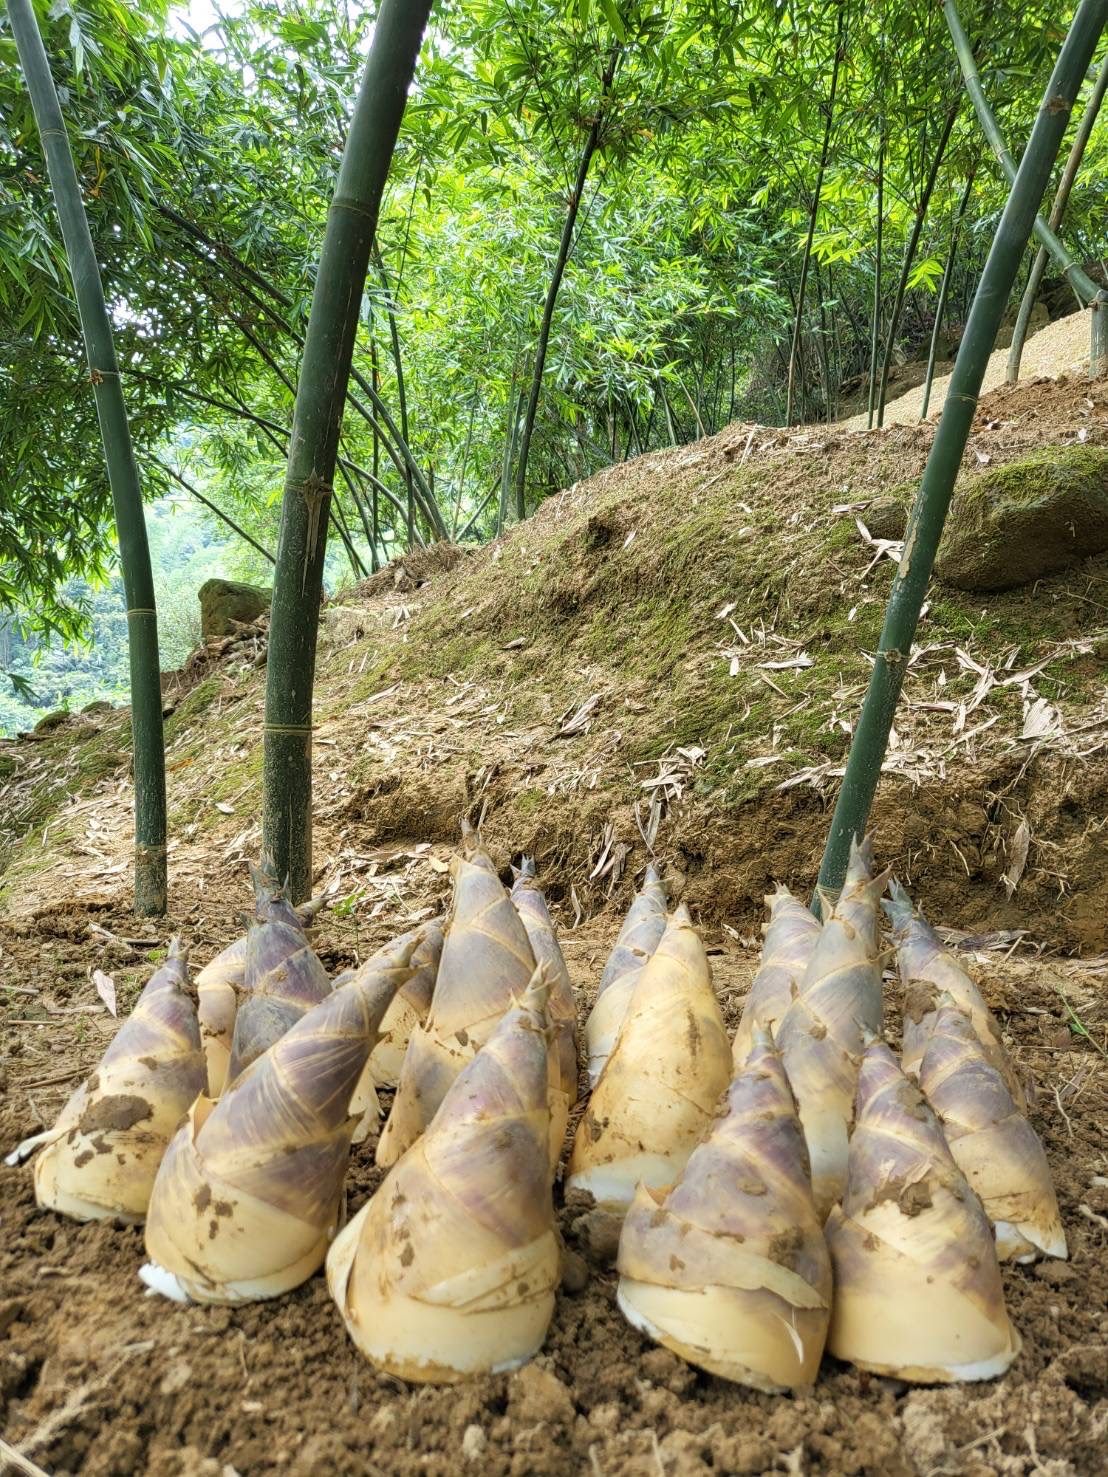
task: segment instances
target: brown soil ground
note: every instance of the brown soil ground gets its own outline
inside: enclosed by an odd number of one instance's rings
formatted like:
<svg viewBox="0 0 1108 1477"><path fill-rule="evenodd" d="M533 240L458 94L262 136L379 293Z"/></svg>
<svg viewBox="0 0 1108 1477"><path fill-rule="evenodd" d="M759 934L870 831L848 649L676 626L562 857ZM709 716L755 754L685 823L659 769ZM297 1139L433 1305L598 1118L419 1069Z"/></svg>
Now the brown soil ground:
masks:
<svg viewBox="0 0 1108 1477"><path fill-rule="evenodd" d="M560 1220L573 1262L544 1350L532 1368L453 1389L409 1387L376 1372L353 1350L321 1277L279 1302L236 1310L181 1308L145 1295L135 1274L142 1257L141 1230L106 1225L80 1226L34 1208L29 1170L0 1169L3 1211L0 1403L5 1438L55 1477L78 1472L94 1477L207 1477L339 1474L640 1474L644 1477L699 1477L710 1473L943 1474L1085 1477L1108 1471L1108 1077L1103 1050L1108 1039L1107 962L1045 960L1002 941L978 959L990 1002L1005 1022L1015 1056L1035 1072L1041 1090L1034 1120L1052 1159L1072 1260L1005 1270L1009 1308L1025 1342L1019 1361L1002 1381L977 1387L918 1389L860 1374L828 1358L813 1394L797 1399L759 1396L687 1367L628 1328L615 1306L613 1273L581 1207L561 1207ZM135 929L127 915L68 908L6 933L4 985L48 1002L51 1023L28 1028L9 1022L4 1067L9 1091L0 1118L0 1140L7 1145L51 1118L110 1034L107 1015L90 1012L89 966L104 963L103 941L87 934L91 922L120 935ZM708 936L716 980L730 1023L735 1021L756 959L755 943L712 930ZM584 1014L617 919L607 916L563 935ZM351 1211L378 1185L370 1141L356 1151L350 1179ZM341 919L322 919L318 947L334 966L350 957L350 934ZM144 970L119 947L109 951L117 981L141 976ZM361 940L367 948L389 930L384 916ZM895 1033L897 990L890 986L890 1028ZM207 903L192 930L205 933Z"/></svg>
<svg viewBox="0 0 1108 1477"><path fill-rule="evenodd" d="M1087 312L1074 312L1049 324L1027 338L1021 360L1021 380L1026 381L1045 376L1054 377L1064 374L1078 374L1086 370L1089 362L1089 325ZM923 402L924 390L921 376L920 383L886 404L885 425L918 423ZM937 363L928 408L929 419L935 421L941 413L953 367L951 360ZM1005 384L1008 353L1007 347L997 350L991 355L983 384L983 391L987 392ZM840 423L845 430L865 430L868 416L863 410Z"/></svg>
<svg viewBox="0 0 1108 1477"><path fill-rule="evenodd" d="M759 1397L687 1368L625 1326L580 1207L560 1208L571 1270L543 1353L530 1369L452 1390L410 1388L378 1375L354 1352L320 1277L279 1303L234 1311L179 1308L142 1295L140 1231L69 1223L34 1209L29 1170L0 1169L0 1431L52 1477L257 1477L261 1474L579 1473L664 1477L757 1473L1085 1477L1108 1472L1108 855L1104 841L1108 790L1108 562L1102 556L1030 589L987 598L934 589L875 812L878 848L938 920L962 931L1015 1052L1041 1083L1034 1116L1055 1172L1072 1260L1004 1272L1024 1351L1004 1380L972 1389L910 1389L827 1361L813 1394L800 1399ZM727 1017L735 1021L755 963L762 896L773 879L810 886L890 575L853 523L875 500L920 472L934 428L892 425L879 435L734 426L698 446L643 457L549 501L527 525L477 554L448 550L413 558L331 605L321 651L316 743L317 883L332 900L317 929L321 957L335 970L444 903L446 860L462 814L478 820L501 863L525 850L539 856L584 1014L634 880L653 854L702 921ZM93 967L110 972L126 1011L172 926L203 961L235 935L247 903L244 862L256 852L264 629L226 650L203 653L168 687L172 918L158 928L127 913L131 791L126 714L93 715L0 751L0 1148L50 1122L114 1029L90 979ZM1108 444L1108 384L1065 378L997 391L983 403L965 459L966 477L1051 445ZM349 1184L352 1211L377 1185L370 1143L357 1151ZM1047 737L1022 738L1028 703L1050 703L1058 721ZM898 991L890 985L890 1031L895 1037Z"/></svg>

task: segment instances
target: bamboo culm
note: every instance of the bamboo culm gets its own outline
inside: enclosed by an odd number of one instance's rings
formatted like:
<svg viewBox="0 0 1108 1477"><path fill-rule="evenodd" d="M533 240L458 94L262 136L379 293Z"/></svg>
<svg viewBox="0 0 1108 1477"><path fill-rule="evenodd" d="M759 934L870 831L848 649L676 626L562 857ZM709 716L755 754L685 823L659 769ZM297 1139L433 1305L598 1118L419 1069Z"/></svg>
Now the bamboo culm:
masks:
<svg viewBox="0 0 1108 1477"><path fill-rule="evenodd" d="M1108 0L1081 0L1055 67L996 233L973 301L941 417L907 527L903 554L894 579L879 645L847 763L820 870L819 883L829 891L841 886L851 838L865 829L913 639L960 464L974 416L987 362L1077 93L1108 17Z"/></svg>
<svg viewBox="0 0 1108 1477"><path fill-rule="evenodd" d="M885 137L883 128L881 139L878 172L877 222L875 268L871 330L870 363L867 409L867 429L872 428L876 402L878 355L880 339L881 277L884 215L884 161Z"/></svg>
<svg viewBox="0 0 1108 1477"><path fill-rule="evenodd" d="M834 55L822 146L811 208L796 300L793 332L788 363L785 425L791 425L794 405L795 380L807 282L824 179L826 171L834 120L834 112L840 68L843 57L843 41L846 7L845 0L839 0Z"/></svg>
<svg viewBox="0 0 1108 1477"><path fill-rule="evenodd" d="M935 315L929 350L920 420L926 419L931 395L938 344L956 253L959 231L970 199L975 171L971 169L952 225L950 242L935 311Z"/></svg>
<svg viewBox="0 0 1108 1477"><path fill-rule="evenodd" d="M942 0L944 12L956 51L966 87L987 140L1010 186L1014 187L1017 174L1017 168L984 92L970 43L962 25L955 0ZM1079 302L1089 306L1098 296L1098 287L1073 258L1053 229L1036 213L1032 227L1035 238L1048 250L1056 265L1069 282ZM1067 121L1073 105L1072 97L1066 112Z"/></svg>
<svg viewBox="0 0 1108 1477"><path fill-rule="evenodd" d="M1102 62L1074 138L1067 161L1055 195L1048 224L1054 230L1060 226L1077 173L1108 87L1108 55ZM1048 260L1048 251L1041 245L1035 258L1018 312L1006 367L1006 381L1011 384L1018 381L1023 349L1031 316ZM1097 373L1097 365L1091 365L1091 373Z"/></svg>
<svg viewBox="0 0 1108 1477"><path fill-rule="evenodd" d="M917 208L896 288L886 337L876 409L877 426L883 426L889 376L898 328L911 268L918 246L926 216L957 115L960 98L949 107L926 181Z"/></svg>
<svg viewBox="0 0 1108 1477"><path fill-rule="evenodd" d="M622 51L617 47L613 51L603 73L596 113L585 140L569 202L558 251L548 289L537 343L530 391L521 431L515 485L517 518L522 521L526 515L526 478L531 442L538 409L550 335L558 295L571 250L582 198L592 160L598 146L608 98Z"/></svg>
<svg viewBox="0 0 1108 1477"><path fill-rule="evenodd" d="M137 915L164 915L167 906L166 805L161 682L155 597L139 475L131 440L118 362L99 269L61 109L31 0L9 0L8 14L41 139L73 283L112 495L127 613L135 793L134 905Z"/></svg>
<svg viewBox="0 0 1108 1477"><path fill-rule="evenodd" d="M263 829L267 851L297 902L309 894L311 878L311 734L312 696L326 538L326 515L331 501L340 430L364 288L379 207L432 0L383 0L329 211L313 296L293 417L275 576L267 673L263 774Z"/></svg>

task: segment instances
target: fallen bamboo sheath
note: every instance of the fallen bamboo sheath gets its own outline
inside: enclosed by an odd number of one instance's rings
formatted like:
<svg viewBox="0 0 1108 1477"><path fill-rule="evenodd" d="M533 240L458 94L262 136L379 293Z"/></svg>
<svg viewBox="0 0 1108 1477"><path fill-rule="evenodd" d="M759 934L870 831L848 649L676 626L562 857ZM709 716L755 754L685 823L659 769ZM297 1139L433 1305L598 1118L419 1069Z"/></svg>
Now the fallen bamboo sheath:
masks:
<svg viewBox="0 0 1108 1477"><path fill-rule="evenodd" d="M295 1023L331 992L331 982L326 970L311 947L297 913L286 900L281 889L263 869L252 869L256 898L256 918L248 933L243 982L243 996L236 1011L226 1083L231 1084Z"/></svg>
<svg viewBox="0 0 1108 1477"><path fill-rule="evenodd" d="M937 1113L954 1160L979 1198L995 1228L998 1259L1031 1262L1040 1254L1065 1258L1068 1252L1051 1174L1042 1144L1028 1120L1021 1114L1001 1073L994 1066L969 1017L947 996L938 1011L920 1064L919 1081L926 1098Z"/></svg>
<svg viewBox="0 0 1108 1477"><path fill-rule="evenodd" d="M955 1163L937 1120L884 1043L876 1040L867 1049L860 1073L856 1122L850 1145L849 1173L843 1204L833 1208L825 1229L833 1265L835 1291L828 1347L833 1355L874 1373L922 1383L988 1379L1002 1374L1019 1354L1020 1340L1008 1319L992 1230L984 1210Z"/></svg>
<svg viewBox="0 0 1108 1477"><path fill-rule="evenodd" d="M390 1000L411 974L412 938L379 952L369 966L302 1017L232 1083L217 1103L201 1096L168 1149L154 1186L146 1228L147 1263L140 1275L151 1289L178 1300L230 1303L275 1297L299 1285L321 1266L339 1224L348 1152L357 1118L350 1113L351 1100Z"/></svg>
<svg viewBox="0 0 1108 1477"><path fill-rule="evenodd" d="M846 1180L848 1137L865 1038L880 1033L882 1021L882 959L875 949L877 900L887 880L884 875L868 880L860 858L853 880L848 880L834 909L826 918L797 995L779 1023L777 1038L806 1138L817 1212L824 1218L841 1195Z"/></svg>
<svg viewBox="0 0 1108 1477"><path fill-rule="evenodd" d="M938 1015L940 997L945 993L966 1014L992 1065L1000 1072L1021 1114L1028 1108L1026 1089L1004 1046L1001 1029L974 981L922 916L914 910L908 893L895 882L890 888L890 898L882 904L891 921L900 977L905 991L902 1055L903 1071L916 1076Z"/></svg>
<svg viewBox="0 0 1108 1477"><path fill-rule="evenodd" d="M755 1032L760 1028L774 1029L797 993L821 930L819 922L806 905L793 896L785 886L779 885L774 893L764 899L771 915L764 929L765 936L759 968L752 983L735 1036L732 1049L734 1068L741 1068L752 1047Z"/></svg>
<svg viewBox="0 0 1108 1477"><path fill-rule="evenodd" d="M80 1220L115 1218L140 1222L146 1213L157 1170L177 1126L205 1084L206 1070L194 1000L187 981L187 956L173 940L166 962L155 972L90 1077L72 1094L51 1131L26 1142L44 1144L33 1169L37 1203Z"/></svg>
<svg viewBox="0 0 1108 1477"><path fill-rule="evenodd" d="M656 869L652 865L647 868L642 888L631 905L603 971L596 1001L584 1028L590 1087L595 1086L612 1051L630 999L643 968L656 949L665 931L667 921L665 888Z"/></svg>
<svg viewBox="0 0 1108 1477"><path fill-rule="evenodd" d="M619 1249L618 1305L634 1326L683 1358L715 1374L767 1392L808 1388L816 1378L828 1329L832 1288L830 1259L812 1197L804 1139L781 1060L767 1031L758 1027L749 1056L729 1089L726 1110L691 1156L672 1190L662 1191L640 1185L623 1225Z"/></svg>
<svg viewBox="0 0 1108 1477"><path fill-rule="evenodd" d="M526 931L490 860L471 831L463 833L463 852L452 860L454 891L431 1008L424 1024L413 1029L401 1071L392 1108L377 1145L376 1162L385 1168L394 1164L427 1127L456 1077L491 1036L502 1017L525 990L536 966Z"/></svg>
<svg viewBox="0 0 1108 1477"><path fill-rule="evenodd" d="M567 1188L591 1192L600 1207L622 1214L630 1204L639 1181L655 1189L671 1184L708 1128L731 1073L731 1053L703 945L684 905L676 909L655 952L639 974L617 1042L577 1129L568 1166Z"/></svg>
<svg viewBox="0 0 1108 1477"><path fill-rule="evenodd" d="M327 1283L355 1344L375 1365L404 1380L450 1382L518 1367L540 1349L552 1315L560 1261L547 1163L550 1132L547 999L552 983L540 964L519 1003L502 1018L488 1040L449 1087L429 1127L399 1160L380 1189L337 1237L327 1257Z"/></svg>

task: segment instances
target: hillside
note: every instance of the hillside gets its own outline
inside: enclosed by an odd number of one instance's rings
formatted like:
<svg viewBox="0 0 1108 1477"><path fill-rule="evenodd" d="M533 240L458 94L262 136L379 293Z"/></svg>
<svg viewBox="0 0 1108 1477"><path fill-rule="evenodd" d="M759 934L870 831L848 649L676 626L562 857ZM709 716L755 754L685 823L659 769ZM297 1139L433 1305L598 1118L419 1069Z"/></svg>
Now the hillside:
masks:
<svg viewBox="0 0 1108 1477"><path fill-rule="evenodd" d="M558 1221L570 1252L552 1330L534 1365L457 1388L411 1387L373 1371L344 1336L319 1276L284 1300L242 1308L171 1308L140 1293L141 1230L103 1223L79 1227L35 1210L28 1170L0 1168L6 1235L0 1254L0 1418L8 1438L44 1470L96 1477L197 1477L388 1473L445 1477L477 1466L497 1477L568 1477L582 1471L652 1477L783 1471L881 1476L1099 1471L1108 1311L1099 1277L1108 1218L1105 1049L1108 556L1032 586L983 597L935 584L875 815L878 850L968 953L1017 1059L1041 1084L1034 1120L1049 1153L1073 1260L1004 1270L1005 1293L1025 1351L1003 1382L943 1390L912 1388L827 1360L813 1394L778 1400L700 1374L634 1333L613 1306L613 1275L584 1208L557 1191ZM700 918L724 1015L733 1027L756 964L762 895L773 879L810 887L892 569L855 520L894 523L930 445L930 425L857 435L735 426L698 445L633 461L551 499L534 519L478 553L443 546L384 571L326 614L316 710L317 885L330 895L314 942L334 972L446 901L448 856L463 814L477 820L501 865L523 850L538 855L584 1018L634 878L652 852ZM128 914L130 805L125 713L92 713L0 750L2 844L0 1142L5 1147L50 1121L114 1032L91 972L108 971L124 1013L164 947L164 930ZM238 932L248 896L244 864L257 854L264 628L226 649L198 653L168 686L171 918L201 964ZM1072 379L996 392L985 401L966 455L964 494L1020 479L1045 456L1079 459L1108 446L1108 384ZM347 1181L351 1213L380 1182L369 1141L356 1152ZM898 1039L900 991L888 986L886 1030Z"/></svg>
<svg viewBox="0 0 1108 1477"><path fill-rule="evenodd" d="M751 929L773 878L804 887L817 866L830 802L880 626L892 565L856 526L909 496L934 432L929 424L851 435L812 427L789 432L735 425L706 442L625 463L548 501L536 517L479 552L434 548L378 575L325 613L317 692L317 879L341 898L381 886L367 873L415 843L450 844L462 813L480 819L500 853L536 852L557 893L588 914L624 894L651 847L687 881L689 901L712 921ZM1108 563L1102 558L1032 587L982 596L935 585L909 676L875 816L878 846L951 924L1025 927L1065 947L1098 946L1108 883L1098 827L1108 775L1104 660L1108 647ZM4 909L13 917L68 903L94 910L127 896L131 791L124 759L126 714L115 712L73 720L39 741L1 744ZM263 672L258 639L221 657L201 653L169 687L168 747L171 888L179 907L238 883L244 858L257 850ZM967 483L1050 447L1108 445L1108 388L1076 378L996 391L984 401L964 462ZM1000 882L1023 818L1031 826L1027 865L1011 902ZM1023 739L1025 711L1041 697L1052 709L1048 731Z"/></svg>

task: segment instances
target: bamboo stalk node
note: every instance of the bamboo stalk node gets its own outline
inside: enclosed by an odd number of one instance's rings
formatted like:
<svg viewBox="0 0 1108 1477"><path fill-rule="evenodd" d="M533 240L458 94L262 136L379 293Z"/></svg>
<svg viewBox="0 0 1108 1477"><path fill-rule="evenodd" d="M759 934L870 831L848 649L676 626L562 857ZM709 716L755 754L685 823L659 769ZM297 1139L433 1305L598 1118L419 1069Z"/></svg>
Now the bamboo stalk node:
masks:
<svg viewBox="0 0 1108 1477"><path fill-rule="evenodd" d="M356 197L335 195L332 199L330 210L334 211L343 210L367 220L375 228L378 215L377 207L368 207L360 202Z"/></svg>

